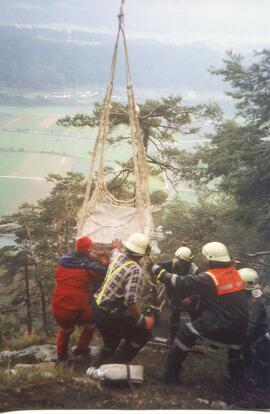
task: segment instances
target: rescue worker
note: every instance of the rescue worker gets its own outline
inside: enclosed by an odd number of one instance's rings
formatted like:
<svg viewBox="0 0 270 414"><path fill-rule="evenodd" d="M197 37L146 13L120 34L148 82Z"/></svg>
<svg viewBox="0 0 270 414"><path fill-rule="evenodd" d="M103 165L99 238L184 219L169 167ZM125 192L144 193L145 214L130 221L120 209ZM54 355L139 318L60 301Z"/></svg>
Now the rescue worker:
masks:
<svg viewBox="0 0 270 414"><path fill-rule="evenodd" d="M169 322L169 327L170 337L168 341L168 345L172 345L179 328L180 324L181 312L181 306L187 310L193 309L198 303L199 297L193 298L182 302L185 297L178 292L176 292L175 288L167 285L166 290L167 301L169 305L171 310L171 314ZM168 272L176 274L180 276L194 275L199 273L199 269L197 265L192 262L193 257L192 252L187 246L182 246L176 250L173 260L159 262L158 264L164 269ZM188 306L184 305L188 302ZM195 304L195 299L197 299Z"/></svg>
<svg viewBox="0 0 270 414"><path fill-rule="evenodd" d="M255 348L255 376L254 381L255 389L259 391L268 392L270 389L270 330L269 328L263 337L259 338L256 343Z"/></svg>
<svg viewBox="0 0 270 414"><path fill-rule="evenodd" d="M254 351L253 346L258 339L263 336L267 332L268 328L268 323L267 312L264 304L262 300L262 291L259 284L259 278L258 274L254 269L248 268L243 268L238 271L246 286L245 290L249 303L249 320L247 333L245 342L243 350L243 355L247 366L252 366L253 362L253 357Z"/></svg>
<svg viewBox="0 0 270 414"><path fill-rule="evenodd" d="M140 233L134 233L126 241L124 247L120 241L113 242L109 268L104 282L100 290L97 292L96 299L93 305L93 313L95 322L104 342L103 346L94 364L95 368L104 363L128 363L140 350L151 337L151 333L154 323L153 317L143 315L139 304L144 286L144 275L142 266L151 249L150 243L146 236Z"/></svg>
<svg viewBox="0 0 270 414"><path fill-rule="evenodd" d="M87 237L81 237L76 242L76 251L72 253L63 255L60 259L60 263L56 269L55 278L56 283L51 300L52 313L59 327L56 343L58 362L68 360L68 349L69 339L76 325L82 326L81 333L75 349L73 352L76 355L86 355L90 353L89 345L94 333L94 326L92 316L92 309L90 305L90 290L92 278L102 278L106 275L107 268L94 261L90 257L90 253L93 246L92 240Z"/></svg>
<svg viewBox="0 0 270 414"><path fill-rule="evenodd" d="M182 364L189 352L196 342L198 338L204 338L216 345L223 344L229 351L229 370L233 381L235 385L242 378L243 364L240 358L241 354L240 350L244 342L248 323L248 301L245 295L245 286L243 281L231 262L231 259L225 245L219 242L210 242L203 246L202 253L208 262L208 270L197 275L193 276L179 276L175 274L168 273L158 265L152 266L152 271L163 284L174 287L182 294L187 296L195 294L200 296L203 303L202 313L199 317L180 328L172 346L168 354L165 372L161 380L168 384L179 384L178 377Z"/></svg>
<svg viewBox="0 0 270 414"><path fill-rule="evenodd" d="M238 272L246 284L246 291L249 301L249 321L246 341L243 349L243 353L247 366L254 366L254 378L249 378L248 383L248 390L255 391L268 391L270 384L270 333L268 325L268 320L266 308L262 300L263 293L259 283L259 275L254 269L248 268L241 268Z"/></svg>

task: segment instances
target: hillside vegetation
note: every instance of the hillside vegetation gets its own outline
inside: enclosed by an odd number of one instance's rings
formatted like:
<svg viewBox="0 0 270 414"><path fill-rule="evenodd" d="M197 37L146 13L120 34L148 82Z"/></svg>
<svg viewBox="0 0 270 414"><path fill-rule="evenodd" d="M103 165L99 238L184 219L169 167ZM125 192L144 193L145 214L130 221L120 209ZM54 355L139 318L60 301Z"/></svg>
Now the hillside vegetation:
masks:
<svg viewBox="0 0 270 414"><path fill-rule="evenodd" d="M126 384L106 384L94 381L86 377L85 372L91 363L90 359L82 359L74 360L67 366L60 366L46 370L47 377L33 370L22 370L15 375L6 374L0 367L0 409L4 410L49 409L69 409L146 410L184 410L195 409L199 410L246 409L256 410L261 409L268 409L270 405L269 395L257 394L248 394L239 390L232 391L223 379L226 372L225 352L220 350L216 352L209 350L203 353L192 353L186 362L181 373L182 385L175 387L167 386L161 383L157 377L165 363L167 350L148 346L134 359L134 364L142 364L144 368L144 381L142 385L131 388Z"/></svg>
<svg viewBox="0 0 270 414"><path fill-rule="evenodd" d="M94 84L104 86L107 82L109 69L111 62L114 36L76 31L60 31L38 28L33 29L13 26L0 26L0 87L4 87L19 90L36 90L45 91L51 88L77 87ZM131 41L129 47L133 81L137 87L167 89L169 85L179 92L184 89L200 90L207 91L219 90L221 85L208 74L207 69L210 65L216 65L222 56L202 46L198 45L178 47L171 45L162 45L147 41ZM123 62L120 58L116 79L116 83L123 84ZM193 73L191 78L190 73L191 68Z"/></svg>
<svg viewBox="0 0 270 414"><path fill-rule="evenodd" d="M171 258L178 247L185 241L192 249L197 263L201 265L201 248L205 243L215 240L225 243L238 267L253 267L260 275L260 281L266 297L269 292L270 242L269 187L270 165L269 117L270 107L270 51L265 50L256 56L255 62L246 67L241 56L229 53L224 60L222 68L212 71L231 84L230 94L235 102L237 118L227 120L216 105L184 105L180 96L172 96L155 100L148 100L140 104L139 120L149 163L150 173L155 177L162 173L171 187L187 180L198 195L196 204L185 202L178 193L173 200L166 191L152 192L151 201L155 207L154 220L158 230L160 254L156 255L155 260ZM0 258L0 285L1 289L0 306L0 345L2 350L7 349L11 339L37 334L49 339L55 335L55 326L49 307L54 282L54 270L61 255L74 248L76 233L76 217L85 193L85 176L81 173L68 171L65 175L51 174L46 178L51 187L51 193L36 203L23 203L16 212L1 217L0 234L6 237L13 234L16 243L2 247ZM198 359L195 354L190 358L182 372L183 383L176 389L167 388L157 382L157 369L164 361L164 355L160 350L157 354L146 348L138 357L138 361L146 367L145 386L135 391L108 390L83 380L85 368L74 368L75 374L70 374L69 369L59 374L59 378L41 378L9 377L3 368L1 372L0 399L4 409L33 408L125 408L149 408L215 408L211 403L221 398L226 405L221 408L269 408L269 395L234 393L223 381L224 368L223 353L211 354L209 350L205 357ZM109 189L115 197L126 198L134 194L134 185L132 181L132 161L127 153L127 158L117 162L118 171L111 165L106 168ZM189 136L199 131L193 124L194 120L210 120L213 124L212 132L208 134L208 141L191 152L185 151L177 145L177 133ZM128 120L126 104L113 101L109 130L122 132L109 137L108 144L121 146L129 138L128 134L123 134ZM64 129L88 127L92 131L97 127L100 117L101 105L97 103L90 114L78 114L64 117L58 122ZM45 147L47 134L42 134L42 140L36 134L35 149ZM13 144L19 145L17 138L13 138ZM12 161L18 162L20 157L15 156ZM204 397L208 402L197 401ZM63 152L69 151L63 145Z"/></svg>

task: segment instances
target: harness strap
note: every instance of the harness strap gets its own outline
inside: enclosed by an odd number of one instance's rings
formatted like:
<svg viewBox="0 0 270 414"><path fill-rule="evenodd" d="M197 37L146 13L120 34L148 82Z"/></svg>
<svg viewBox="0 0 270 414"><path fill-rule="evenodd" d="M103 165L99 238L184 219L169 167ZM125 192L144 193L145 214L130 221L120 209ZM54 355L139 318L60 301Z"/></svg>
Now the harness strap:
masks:
<svg viewBox="0 0 270 414"><path fill-rule="evenodd" d="M99 305L102 299L104 293L109 283L116 273L120 272L123 269L133 263L137 263L135 261L129 260L128 260L121 265L122 266L117 267L114 269L116 263L119 257L118 255L115 260L111 265L110 269L106 276L105 280L101 289L101 290L97 296L96 303Z"/></svg>

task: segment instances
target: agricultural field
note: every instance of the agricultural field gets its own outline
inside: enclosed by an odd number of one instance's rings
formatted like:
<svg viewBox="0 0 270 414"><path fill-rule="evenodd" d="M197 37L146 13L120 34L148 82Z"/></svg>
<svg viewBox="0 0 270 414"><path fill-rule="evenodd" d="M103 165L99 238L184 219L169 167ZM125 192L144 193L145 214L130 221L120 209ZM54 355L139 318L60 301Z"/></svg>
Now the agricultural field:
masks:
<svg viewBox="0 0 270 414"><path fill-rule="evenodd" d="M76 171L87 174L90 160L90 153L93 148L97 131L89 128L66 128L56 124L57 120L67 115L74 115L78 113L89 113L91 109L89 106L66 106L60 107L50 106L46 107L42 106L31 107L17 106L4 106L0 107L0 190L1 194L0 205L0 215L15 212L23 202L35 202L39 199L48 196L52 184L46 182L45 178L50 172L65 175L67 171ZM115 161L125 161L131 156L131 147L127 144L122 144L107 148L104 154L106 165L114 165ZM167 187L162 177L155 177L150 179L150 188L154 190ZM183 190L183 198L189 200L194 198L194 193L189 190ZM118 130L118 134L124 131Z"/></svg>

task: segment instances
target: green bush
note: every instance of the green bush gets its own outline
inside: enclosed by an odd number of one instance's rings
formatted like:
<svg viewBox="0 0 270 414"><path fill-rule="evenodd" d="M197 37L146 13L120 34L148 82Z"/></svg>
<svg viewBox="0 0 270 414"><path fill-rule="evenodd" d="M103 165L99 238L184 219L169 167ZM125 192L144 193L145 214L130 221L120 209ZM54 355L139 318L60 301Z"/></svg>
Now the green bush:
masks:
<svg viewBox="0 0 270 414"><path fill-rule="evenodd" d="M1 317L0 315L0 350L5 345L6 341L12 338L18 334L20 330L20 324L14 318L2 315Z"/></svg>
<svg viewBox="0 0 270 414"><path fill-rule="evenodd" d="M18 350L23 349L29 347L33 345L41 345L50 343L53 344L54 342L54 338L49 338L41 335L35 334L31 334L33 335L25 335L6 340L4 344L4 348L10 350Z"/></svg>

